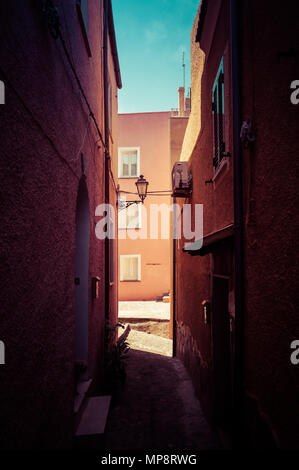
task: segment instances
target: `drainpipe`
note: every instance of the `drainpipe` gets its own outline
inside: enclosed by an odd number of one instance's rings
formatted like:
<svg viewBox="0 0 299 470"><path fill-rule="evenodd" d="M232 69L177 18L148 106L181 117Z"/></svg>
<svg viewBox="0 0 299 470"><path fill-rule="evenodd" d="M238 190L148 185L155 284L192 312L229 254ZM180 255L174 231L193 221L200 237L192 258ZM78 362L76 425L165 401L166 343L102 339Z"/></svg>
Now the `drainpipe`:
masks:
<svg viewBox="0 0 299 470"><path fill-rule="evenodd" d="M173 340L173 355L175 358L176 354L176 345L177 341L176 336L177 333L176 328L176 237L175 239L176 231L176 212L174 209L173 214L173 239L172 243L173 257L173 271L172 276L173 280L172 293L172 318L173 322L172 326L173 332L172 336ZM173 204L176 209L176 199L174 196L173 200Z"/></svg>
<svg viewBox="0 0 299 470"><path fill-rule="evenodd" d="M109 146L109 127L108 104L108 37L109 33L108 24L109 16L108 18L109 0L104 0L104 25L103 50L104 96L104 112L105 134L104 136L106 149L105 150L105 164L104 177L105 199L105 204L109 204L109 169L110 165ZM105 318L108 324L109 319L110 301L109 266L109 238L105 237L105 254ZM105 344L107 340L105 337Z"/></svg>
<svg viewBox="0 0 299 470"><path fill-rule="evenodd" d="M233 125L233 157L234 185L234 223L235 229L234 246L235 268L235 359L233 402L234 400L233 413L233 445L239 447L244 445L242 441L244 426L244 292L244 250L243 245L244 241L243 228L243 197L241 148L240 143L241 111L240 88L240 50L239 23L240 19L239 2L236 0L230 0L230 32L231 54L232 103Z"/></svg>

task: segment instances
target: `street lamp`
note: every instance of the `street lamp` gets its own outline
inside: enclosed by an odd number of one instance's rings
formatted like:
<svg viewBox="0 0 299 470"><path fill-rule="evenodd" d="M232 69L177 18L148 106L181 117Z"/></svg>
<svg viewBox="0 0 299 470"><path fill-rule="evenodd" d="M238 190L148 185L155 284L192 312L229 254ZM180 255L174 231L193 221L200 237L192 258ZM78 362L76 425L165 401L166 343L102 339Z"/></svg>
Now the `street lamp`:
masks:
<svg viewBox="0 0 299 470"><path fill-rule="evenodd" d="M141 202L143 203L147 195L156 196L164 196L171 195L171 190L153 191L148 192L148 187L149 183L144 177L144 175L141 175L135 183L137 188L137 193L140 199L141 200L136 200L122 201L119 197L118 204L118 209L119 211L127 208L131 205L133 204L137 204ZM118 193L131 194L137 194L135 193L125 191L121 191L118 185Z"/></svg>
<svg viewBox="0 0 299 470"><path fill-rule="evenodd" d="M147 189L149 184L142 174L135 183L136 184L138 195L140 198L142 203L143 203L145 198L147 195Z"/></svg>

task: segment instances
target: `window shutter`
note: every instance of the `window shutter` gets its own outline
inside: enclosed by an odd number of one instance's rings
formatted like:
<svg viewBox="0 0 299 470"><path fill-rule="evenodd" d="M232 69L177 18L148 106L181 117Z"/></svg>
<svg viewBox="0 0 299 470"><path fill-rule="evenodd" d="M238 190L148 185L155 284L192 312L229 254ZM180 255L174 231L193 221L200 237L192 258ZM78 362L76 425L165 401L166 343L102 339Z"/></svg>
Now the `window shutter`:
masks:
<svg viewBox="0 0 299 470"><path fill-rule="evenodd" d="M214 122L214 148L213 167L217 167L219 159L218 150L218 101L217 84L214 89L213 96L213 101L212 105Z"/></svg>
<svg viewBox="0 0 299 470"><path fill-rule="evenodd" d="M136 281L140 280L140 255L121 255L120 258L120 280L123 281Z"/></svg>
<svg viewBox="0 0 299 470"><path fill-rule="evenodd" d="M224 79L223 58L222 58L217 74L213 88L212 99L213 124L214 130L214 141L213 145L214 149L213 164L214 168L216 169L222 159L225 152L224 125Z"/></svg>
<svg viewBox="0 0 299 470"><path fill-rule="evenodd" d="M88 0L77 0L77 4L79 4L81 9L83 21L84 21L84 25L86 30L86 34L88 34Z"/></svg>
<svg viewBox="0 0 299 470"><path fill-rule="evenodd" d="M127 207L128 208L123 208L119 211L118 216L118 228L123 229L131 228L132 229L136 229L141 228L141 215L140 206L136 204L132 204ZM121 197L120 200L124 200L125 202L125 198Z"/></svg>
<svg viewBox="0 0 299 470"><path fill-rule="evenodd" d="M139 147L123 148L119 147L118 160L118 172L119 178L131 178L138 177L139 168L140 162L140 152Z"/></svg>
<svg viewBox="0 0 299 470"><path fill-rule="evenodd" d="M224 109L224 75L222 71L221 71L219 75L218 82L218 94L219 116L218 120L219 124L219 148L218 152L219 158L219 162L221 161L225 152L225 147L223 131Z"/></svg>
<svg viewBox="0 0 299 470"><path fill-rule="evenodd" d="M123 261L123 279L128 280L130 279L130 264L131 266L130 260L132 259L128 258L124 258Z"/></svg>
<svg viewBox="0 0 299 470"><path fill-rule="evenodd" d="M131 258L130 271L131 279L134 280L138 280L138 259L137 257L133 257Z"/></svg>
<svg viewBox="0 0 299 470"><path fill-rule="evenodd" d="M126 209L123 209L121 205L122 200L123 201L126 201L126 198L124 193L120 193L119 195L119 199L120 209L118 212L118 227L119 229L123 229L126 228Z"/></svg>
<svg viewBox="0 0 299 470"><path fill-rule="evenodd" d="M127 228L139 228L139 209L137 204L131 204L133 205L129 206L127 210L126 209L127 215Z"/></svg>
<svg viewBox="0 0 299 470"><path fill-rule="evenodd" d="M137 154L136 152L132 152L130 156L131 158L130 172L130 176L135 177L133 176L137 176Z"/></svg>
<svg viewBox="0 0 299 470"><path fill-rule="evenodd" d="M129 156L127 154L123 154L122 159L122 176L129 176Z"/></svg>
<svg viewBox="0 0 299 470"><path fill-rule="evenodd" d="M126 209L121 208L118 213L118 227L119 229L123 229L126 228Z"/></svg>

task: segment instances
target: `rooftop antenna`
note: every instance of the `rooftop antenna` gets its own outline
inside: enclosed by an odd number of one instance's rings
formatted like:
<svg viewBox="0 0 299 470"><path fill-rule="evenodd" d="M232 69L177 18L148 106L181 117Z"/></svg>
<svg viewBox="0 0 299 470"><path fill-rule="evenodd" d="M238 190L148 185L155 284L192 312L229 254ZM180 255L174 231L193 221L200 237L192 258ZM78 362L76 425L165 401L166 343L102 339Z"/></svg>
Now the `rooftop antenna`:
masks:
<svg viewBox="0 0 299 470"><path fill-rule="evenodd" d="M182 55L182 59L183 75L183 86L185 89L185 51L183 51Z"/></svg>

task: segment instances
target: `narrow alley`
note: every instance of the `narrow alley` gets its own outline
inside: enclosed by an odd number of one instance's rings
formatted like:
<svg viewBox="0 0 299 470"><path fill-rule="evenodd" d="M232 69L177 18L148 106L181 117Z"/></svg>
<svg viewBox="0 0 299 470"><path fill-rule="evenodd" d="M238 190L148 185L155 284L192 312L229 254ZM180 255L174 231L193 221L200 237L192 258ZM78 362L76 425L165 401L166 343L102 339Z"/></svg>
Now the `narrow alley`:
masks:
<svg viewBox="0 0 299 470"><path fill-rule="evenodd" d="M159 302L131 302L119 302L119 318L129 330L126 339L130 347L126 364L126 379L124 385L119 389L111 408L108 416L104 439L104 448L114 450L144 449L149 450L159 449L170 450L178 449L193 450L205 450L219 448L219 443L216 436L212 431L205 418L199 402L196 397L191 379L181 360L172 357L173 349L172 341L169 337L170 304ZM144 323L146 331L138 331ZM164 338L160 333L164 324ZM155 334L150 333L150 325L154 330ZM125 334L120 327L119 334ZM160 331L155 332L158 326Z"/></svg>
<svg viewBox="0 0 299 470"><path fill-rule="evenodd" d="M136 349L167 356L172 357L173 353L173 342L170 338L170 304L166 303L150 301L120 301L118 319L123 328L129 326L130 330L128 336L128 341L132 349ZM122 328L119 328L119 336L123 332Z"/></svg>
<svg viewBox="0 0 299 470"><path fill-rule="evenodd" d="M205 419L199 402L195 395L191 380L180 359L167 357L157 354L131 349L127 363L127 377L123 391L119 392L116 405L111 408L108 418L105 435L105 448L113 450L143 449L150 450L157 449L172 450L176 449L195 450L217 449L217 442Z"/></svg>
<svg viewBox="0 0 299 470"><path fill-rule="evenodd" d="M98 470L101 454L122 453L123 460L134 452L167 452L167 456L190 451L197 457L256 450L299 450L299 386L298 243L299 1L261 0L8 0L0 2L0 451L66 451L69 467L72 459L96 456Z"/></svg>

